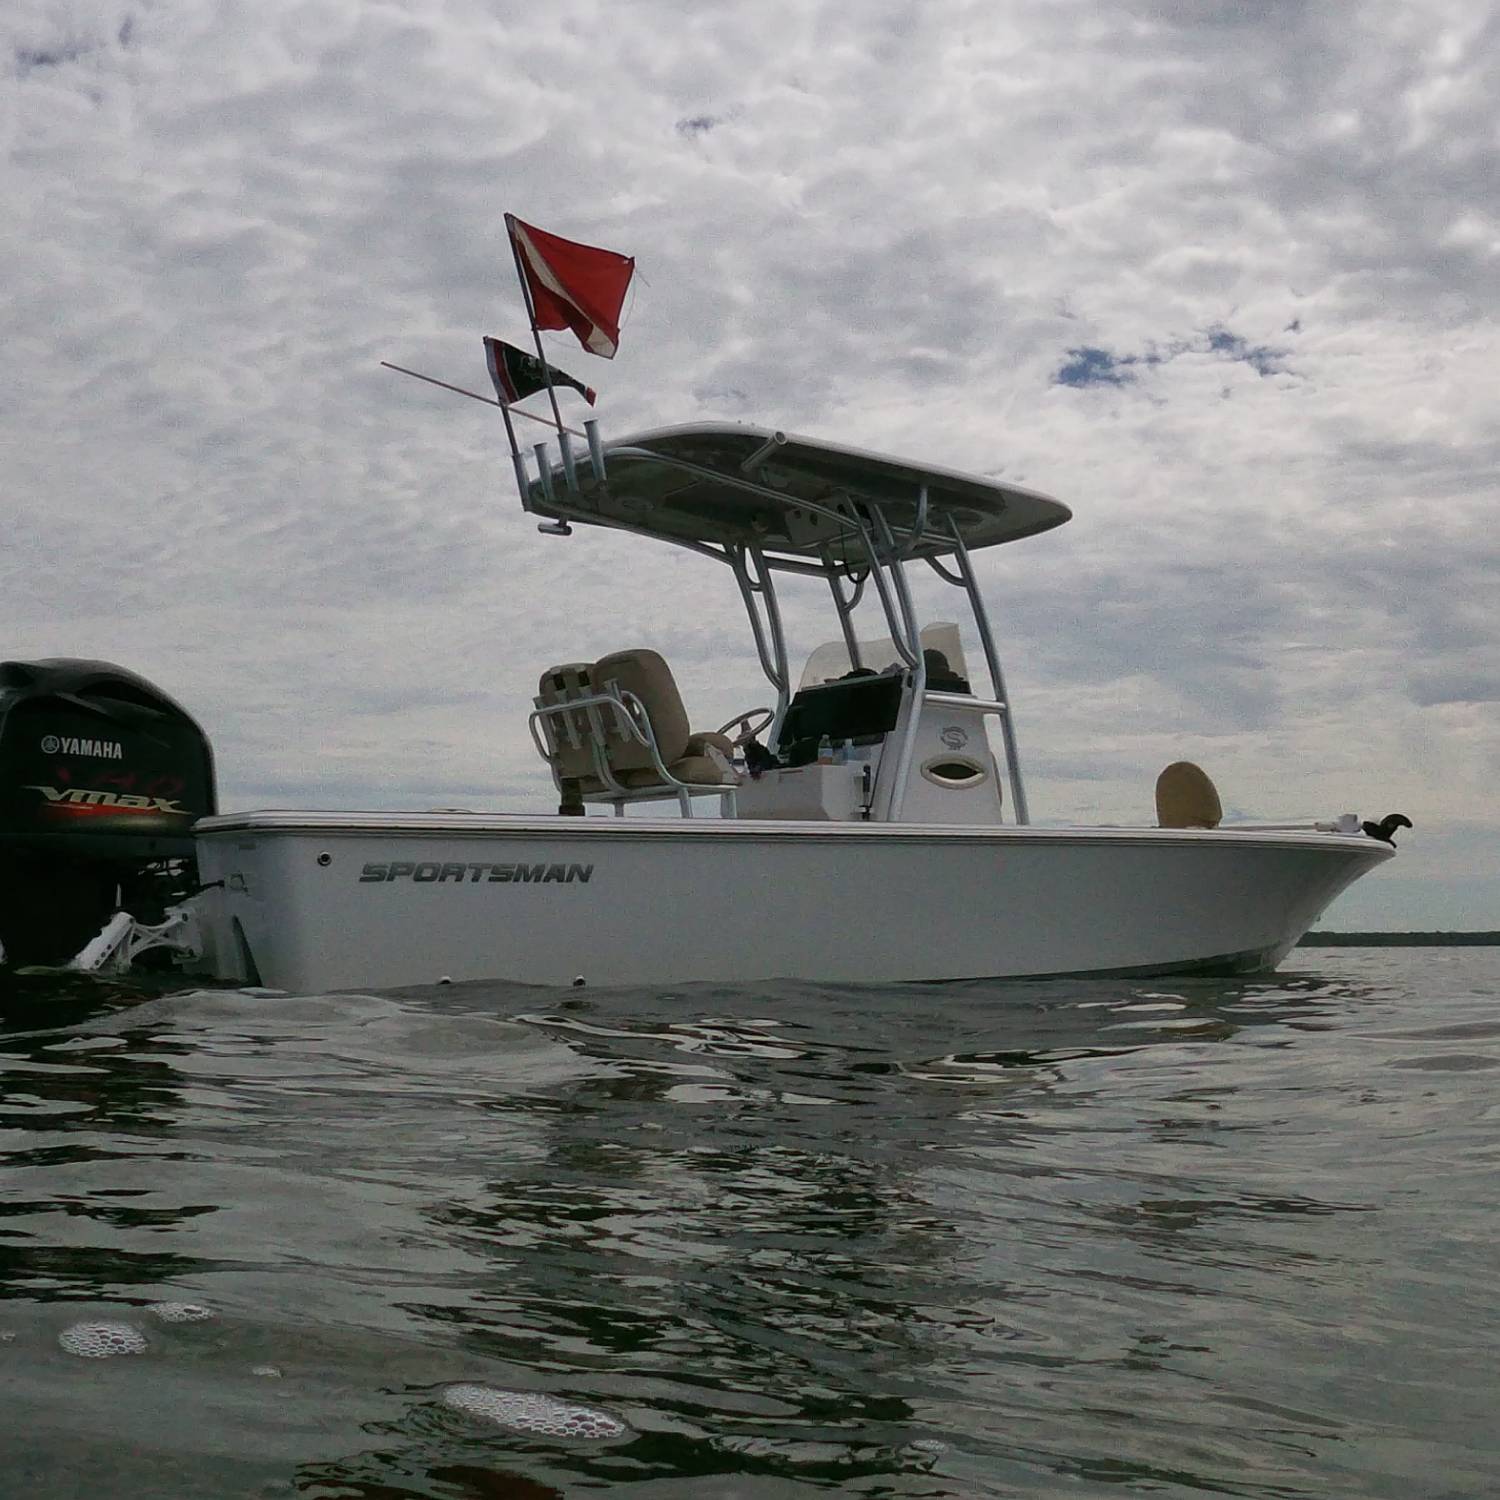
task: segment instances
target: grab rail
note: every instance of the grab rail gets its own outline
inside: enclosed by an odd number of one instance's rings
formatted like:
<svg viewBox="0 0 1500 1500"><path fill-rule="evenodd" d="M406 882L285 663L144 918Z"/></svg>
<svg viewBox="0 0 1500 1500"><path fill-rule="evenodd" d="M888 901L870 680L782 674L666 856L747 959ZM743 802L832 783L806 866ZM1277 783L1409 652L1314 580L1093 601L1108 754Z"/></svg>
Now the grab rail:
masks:
<svg viewBox="0 0 1500 1500"><path fill-rule="evenodd" d="M985 713L1003 716L1009 711L1007 705L1001 701L982 699L966 694L929 690L925 695L925 703L946 707L976 709Z"/></svg>
<svg viewBox="0 0 1500 1500"><path fill-rule="evenodd" d="M587 711L591 732L588 746L598 778L609 790L604 796L615 803L617 815L623 815L624 801L642 801L661 797L662 789L625 787L609 767L605 739L609 733L595 711L600 705L615 709L616 732L622 740L634 740L649 752L654 768L663 783L674 788L684 816L691 817L691 795L719 795L723 814L732 818L737 812L736 783L690 783L673 776L664 764L645 706L636 694L619 687L612 693L591 693L565 698L554 704L538 704L527 720L537 753L553 768L554 780L558 780L553 754L538 731L538 721L560 718L568 738L575 748L585 748L569 715L580 710ZM707 748L710 760L723 758L711 745Z"/></svg>

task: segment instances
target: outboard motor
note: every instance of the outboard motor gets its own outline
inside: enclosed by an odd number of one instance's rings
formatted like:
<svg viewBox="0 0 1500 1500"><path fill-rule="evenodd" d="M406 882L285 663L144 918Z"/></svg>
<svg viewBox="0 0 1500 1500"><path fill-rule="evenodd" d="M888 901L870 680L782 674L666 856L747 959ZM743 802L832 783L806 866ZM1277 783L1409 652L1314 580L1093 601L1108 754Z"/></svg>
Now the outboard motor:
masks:
<svg viewBox="0 0 1500 1500"><path fill-rule="evenodd" d="M59 658L30 662L0 662L0 961L16 964L66 964L120 908L143 921L159 921L164 907L196 887L192 824L217 810L212 750L201 728L175 700L135 673L105 662Z"/></svg>

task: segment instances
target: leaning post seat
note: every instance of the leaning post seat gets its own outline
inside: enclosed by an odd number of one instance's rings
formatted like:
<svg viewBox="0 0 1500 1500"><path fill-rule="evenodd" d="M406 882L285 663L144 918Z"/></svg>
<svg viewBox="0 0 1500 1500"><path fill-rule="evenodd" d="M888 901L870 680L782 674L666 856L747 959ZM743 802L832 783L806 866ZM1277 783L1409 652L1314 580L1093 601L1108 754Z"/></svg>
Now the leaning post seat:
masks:
<svg viewBox="0 0 1500 1500"><path fill-rule="evenodd" d="M656 757L674 781L699 786L735 785L736 778L729 763L733 750L732 742L724 735L713 732L692 733L679 690L664 657L647 647L614 652L595 663L591 674L597 692L633 695L646 715L648 733L655 743L655 757L650 744L630 739L607 739L605 748L610 769L622 786L638 788L663 784Z"/></svg>
<svg viewBox="0 0 1500 1500"><path fill-rule="evenodd" d="M673 677L661 655L645 648L614 653L595 663L569 663L547 669L541 676L530 724L535 745L552 772L561 797L561 813L582 813L584 801L609 802L622 815L626 802L677 799L684 815L691 816L691 798L710 794L719 796L724 816L735 815L738 778L731 764L734 743L723 733L692 733Z"/></svg>

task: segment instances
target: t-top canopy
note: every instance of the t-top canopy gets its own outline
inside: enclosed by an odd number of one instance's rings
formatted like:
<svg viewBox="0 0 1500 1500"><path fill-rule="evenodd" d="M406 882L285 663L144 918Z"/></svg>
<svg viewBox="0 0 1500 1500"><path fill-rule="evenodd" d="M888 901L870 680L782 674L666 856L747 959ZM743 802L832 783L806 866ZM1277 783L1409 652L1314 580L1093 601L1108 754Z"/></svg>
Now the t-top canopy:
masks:
<svg viewBox="0 0 1500 1500"><path fill-rule="evenodd" d="M530 509L560 520L622 528L679 543L712 547L755 546L769 553L817 559L825 550L838 560L859 563L866 559L861 523L878 531L877 508L905 557L938 556L955 551L954 526L969 549L1022 539L1065 523L1072 513L1063 503L1030 490L804 437L735 424L693 424L643 432L604 445L607 480L600 485L586 460L578 463L578 490L569 491L560 467L530 485Z"/></svg>

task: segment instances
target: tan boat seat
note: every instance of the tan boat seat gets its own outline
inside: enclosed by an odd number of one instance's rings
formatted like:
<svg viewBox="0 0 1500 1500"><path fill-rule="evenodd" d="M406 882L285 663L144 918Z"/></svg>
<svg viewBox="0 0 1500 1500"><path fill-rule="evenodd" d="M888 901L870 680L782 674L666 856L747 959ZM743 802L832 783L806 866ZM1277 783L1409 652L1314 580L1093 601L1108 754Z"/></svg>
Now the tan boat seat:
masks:
<svg viewBox="0 0 1500 1500"><path fill-rule="evenodd" d="M693 733L671 670L659 653L645 647L613 652L593 665L592 680L596 691L629 693L638 699L644 710L661 759L673 779L695 785L733 785L737 779L728 764L733 745L725 735L709 732ZM636 740L607 738L607 755L610 769L622 785L635 789L662 783L649 747ZM723 760L709 754L712 748Z"/></svg>
<svg viewBox="0 0 1500 1500"><path fill-rule="evenodd" d="M1208 829L1217 828L1222 818L1222 808L1218 792L1211 778L1196 764L1184 760L1168 765L1158 777L1155 792L1158 825L1163 828Z"/></svg>

